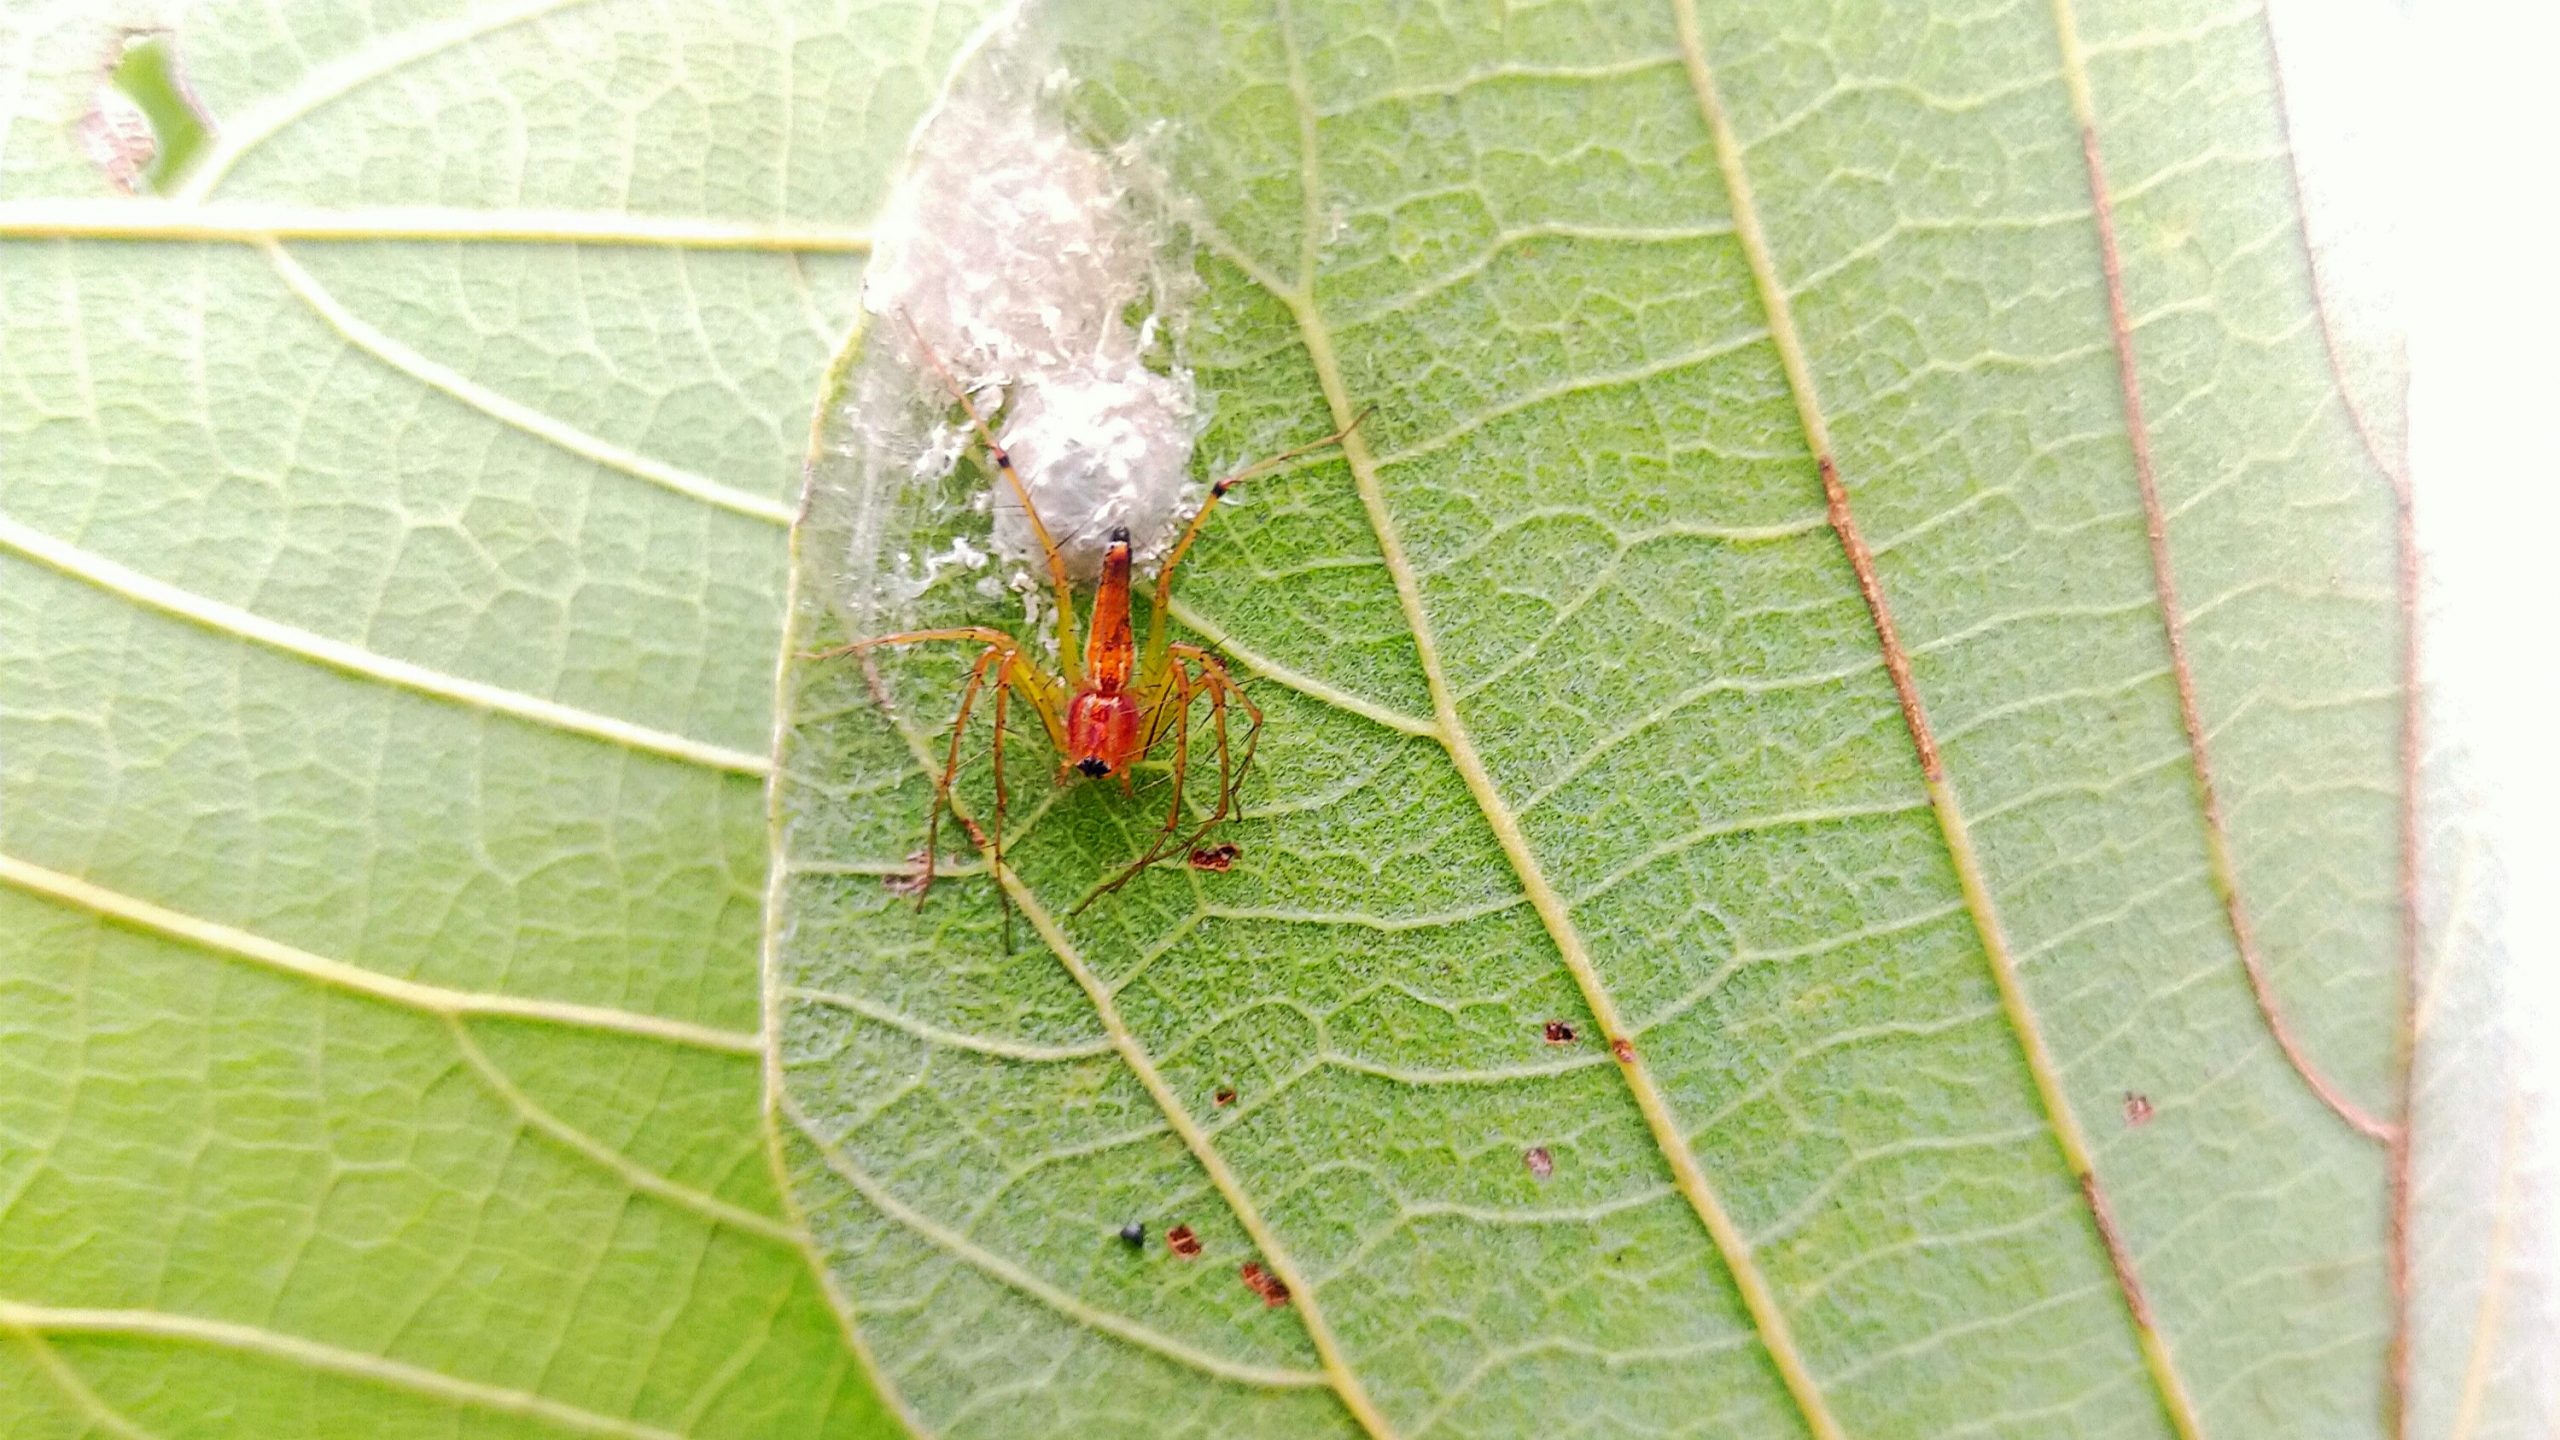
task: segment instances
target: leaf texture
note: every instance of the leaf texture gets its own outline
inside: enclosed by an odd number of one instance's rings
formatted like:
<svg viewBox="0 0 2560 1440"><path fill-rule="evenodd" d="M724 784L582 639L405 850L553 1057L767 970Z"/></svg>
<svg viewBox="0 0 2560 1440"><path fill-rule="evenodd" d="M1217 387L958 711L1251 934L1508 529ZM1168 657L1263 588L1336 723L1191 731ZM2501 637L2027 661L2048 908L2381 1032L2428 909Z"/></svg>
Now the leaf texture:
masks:
<svg viewBox="0 0 2560 1440"><path fill-rule="evenodd" d="M207 4L157 9L216 141L166 199L118 198L81 137L119 39L107 6L14 7L0 34L0 317L0 1204L0 1432L16 1436L896 1434L775 1186L763 1136L754 951L762 886L762 787L788 507L811 391L850 318L865 225L899 146L975 17L968 8L776 3L717 8L555 3Z"/></svg>
<svg viewBox="0 0 2560 1440"><path fill-rule="evenodd" d="M940 1434L1258 1434L2370 1435L2390 1433L2390 1179L2402 965L2403 680L2396 496L2327 355L2266 18L2252 7L2005 4L1844 10L1664 2L1483 14L1324 5L1060 5L1041 12L1071 75L1069 112L1096 144L1137 143L1200 247L1188 356L1217 405L1204 455L1251 458L1378 408L1339 460L1300 467L1220 516L1181 579L1177 618L1242 663L1270 715L1232 874L1160 869L1071 918L1090 884L1145 844L1162 791L1049 790L1036 752L1013 778L1024 945L1008 953L983 881L946 886L914 912L887 887L916 842L966 654L883 656L885 714L851 663L800 667L782 759L776 981L793 1182L893 1381ZM799 549L798 645L847 639L872 556L847 551L862 506L909 517L883 550L930 553L954 521L829 449ZM917 623L1004 622L957 577L926 593ZM1114 1240L1129 1219L1196 1230L1198 1261ZM1293 1299L1269 1310L1235 1274L1249 1260L1282 1276ZM983 760L960 796L985 815Z"/></svg>
<svg viewBox="0 0 2560 1440"><path fill-rule="evenodd" d="M23 1435L2129 1436L2544 1436L2554 1417L2545 1123L2519 1085L2494 872L2468 828L2455 713L2410 718L2403 362L2388 331L2339 312L2318 169L2297 147L2290 11L2108 0L1820 7L1749 0L1410 8L1321 0L1064 0L1026 8L1077 133L1140 153L1193 249L1185 354L1214 405L1203 476L1376 410L1349 448L1241 491L1185 566L1178 628L1234 657L1269 719L1229 873L1166 869L1068 914L1158 823L1162 786L1053 788L1036 738L1016 747L1013 934L971 856L920 910L901 897L966 654L786 666L775 758L773 657L851 636L873 571L970 531L967 487L862 472L839 400L869 224L899 148L986 7L859 0L29 4L0 14L0 1433ZM162 199L139 198L107 71L126 27L166 27L212 142ZM956 572L918 602L932 622L1014 623ZM875 554L851 540L863 506L896 520ZM804 449L817 502L786 551Z"/></svg>

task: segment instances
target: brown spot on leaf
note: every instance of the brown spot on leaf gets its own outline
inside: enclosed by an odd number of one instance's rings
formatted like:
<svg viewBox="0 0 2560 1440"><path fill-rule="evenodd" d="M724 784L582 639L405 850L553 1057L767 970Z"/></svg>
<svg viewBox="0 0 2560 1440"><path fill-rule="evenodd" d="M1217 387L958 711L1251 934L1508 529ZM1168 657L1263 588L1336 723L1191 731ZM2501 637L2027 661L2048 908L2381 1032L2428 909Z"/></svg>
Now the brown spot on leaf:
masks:
<svg viewBox="0 0 2560 1440"><path fill-rule="evenodd" d="M1233 1086L1221 1086L1213 1094L1213 1101L1220 1109L1235 1105L1239 1094Z"/></svg>
<svg viewBox="0 0 2560 1440"><path fill-rule="evenodd" d="M1217 873L1223 873L1229 871L1240 854L1240 847L1231 843L1223 843L1215 846L1192 849L1187 861L1193 869Z"/></svg>
<svg viewBox="0 0 2560 1440"><path fill-rule="evenodd" d="M2141 1126L2153 1118L2155 1107L2147 1096L2138 1092L2128 1091L2124 1095L2123 1112L2126 1123L2130 1126Z"/></svg>
<svg viewBox="0 0 2560 1440"><path fill-rule="evenodd" d="M1554 1160L1549 1150L1541 1146L1528 1148L1523 1157L1526 1167L1537 1181L1543 1182L1550 1178L1554 1169Z"/></svg>
<svg viewBox="0 0 2560 1440"><path fill-rule="evenodd" d="M1195 1231L1187 1225L1178 1225L1166 1230L1165 1239L1169 1250L1178 1257L1187 1259L1196 1257L1201 1253L1202 1245Z"/></svg>
<svg viewBox="0 0 2560 1440"><path fill-rule="evenodd" d="M1278 1277L1268 1272L1256 1262L1246 1261L1240 1268L1240 1274L1245 1284L1261 1297L1267 1308L1278 1308L1287 1304L1290 1298L1290 1291Z"/></svg>
<svg viewBox="0 0 2560 1440"><path fill-rule="evenodd" d="M1574 1026L1562 1020L1548 1020L1543 1027L1543 1040L1550 1045L1568 1045L1576 1042L1578 1034Z"/></svg>
<svg viewBox="0 0 2560 1440"><path fill-rule="evenodd" d="M1612 1038L1610 1043L1612 1053L1619 1062L1631 1064L1635 1059L1635 1047L1630 1039L1623 1037Z"/></svg>

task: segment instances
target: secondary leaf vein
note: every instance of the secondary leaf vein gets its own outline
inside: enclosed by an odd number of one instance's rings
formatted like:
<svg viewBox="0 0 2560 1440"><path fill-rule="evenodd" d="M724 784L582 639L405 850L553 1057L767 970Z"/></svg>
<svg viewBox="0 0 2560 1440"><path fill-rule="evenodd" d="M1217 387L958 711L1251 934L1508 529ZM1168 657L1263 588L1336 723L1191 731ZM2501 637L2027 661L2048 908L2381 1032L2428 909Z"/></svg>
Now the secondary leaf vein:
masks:
<svg viewBox="0 0 2560 1440"><path fill-rule="evenodd" d="M0 1326L43 1335L117 1336L191 1344L289 1363L451 1404L556 1423L579 1432L625 1440L683 1440L677 1432L633 1420L602 1414L520 1389L474 1381L379 1356L352 1351L297 1336L228 1321L158 1311L44 1306L0 1299Z"/></svg>
<svg viewBox="0 0 2560 1440"><path fill-rule="evenodd" d="M941 1224L895 1197L883 1184L854 1165L839 1146L827 1140L797 1103L785 1096L781 1108L793 1125L819 1152L828 1169L872 1206L897 1224L982 1273L1084 1325L1201 1372L1236 1383L1274 1388L1321 1388L1329 1383L1323 1372L1246 1364L1208 1352L1075 1296Z"/></svg>
<svg viewBox="0 0 2560 1440"><path fill-rule="evenodd" d="M171 909L12 856L0 855L0 883L195 947L329 987L444 1018L484 1016L525 1020L634 1035L716 1052L749 1055L761 1054L761 1037L671 1018L582 1003L458 990L385 975L207 919Z"/></svg>
<svg viewBox="0 0 2560 1440"><path fill-rule="evenodd" d="M786 526L793 520L793 508L633 451L583 431L487 387L409 347L353 313L278 244L268 240L257 245L289 289L349 343L398 372L473 409L597 465L638 478L700 502L773 525Z"/></svg>
<svg viewBox="0 0 2560 1440"><path fill-rule="evenodd" d="M1463 780L1544 924L1566 968L1605 1036L1615 1040L1629 1033L1562 897L1549 882L1517 819L1501 797L1456 706L1455 692L1444 671L1415 571L1387 505L1380 479L1381 461L1358 430L1344 436L1343 452L1398 595L1433 704L1439 742ZM1619 1068L1679 1191L1705 1225L1777 1371L1817 1440L1840 1440L1841 1434L1746 1239L1708 1181L1640 1052L1619 1046ZM1274 294L1291 311L1336 424L1347 424L1356 411L1333 346L1331 332L1314 299L1312 259L1319 230L1313 97L1298 66L1296 42L1285 2L1279 8L1282 49L1290 56L1292 97L1300 115L1308 265L1303 288ZM1491 415L1458 427L1442 444L1490 419ZM1674 362L1671 368L1708 358L1695 354Z"/></svg>
<svg viewBox="0 0 2560 1440"><path fill-rule="evenodd" d="M222 634L249 641L355 676L450 702L679 761L747 776L761 776L769 769L766 757L689 738L391 657L179 588L0 514L0 547L132 602Z"/></svg>
<svg viewBox="0 0 2560 1440"><path fill-rule="evenodd" d="M2196 1412L2152 1319L2130 1259L2098 1187L2090 1148L2062 1088L2061 1073L2029 1003L1960 804L1947 775L1871 552L1863 539L1838 469L1806 348L1795 327L1792 306L1760 221L1738 139L1717 95L1694 0L1670 0L1693 91L1711 138L1737 223L1737 230L1808 444L1817 463L1829 513L1870 614L1934 813L1998 992L2038 1096L2045 1122L2070 1173L2077 1179L2110 1262L2165 1414L2184 1440L2198 1440Z"/></svg>

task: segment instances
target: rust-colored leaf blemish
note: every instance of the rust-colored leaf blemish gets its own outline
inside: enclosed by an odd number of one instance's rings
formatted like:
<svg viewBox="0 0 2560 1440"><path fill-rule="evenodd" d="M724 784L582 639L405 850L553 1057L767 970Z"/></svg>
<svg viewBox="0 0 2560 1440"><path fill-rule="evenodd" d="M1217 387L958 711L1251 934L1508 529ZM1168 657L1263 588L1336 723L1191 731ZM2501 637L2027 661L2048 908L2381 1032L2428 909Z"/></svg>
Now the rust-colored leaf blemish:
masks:
<svg viewBox="0 0 2560 1440"><path fill-rule="evenodd" d="M1193 849L1189 854L1188 863L1192 869L1216 873L1224 873L1230 870L1240 854L1240 847L1232 843L1222 843L1214 846Z"/></svg>
<svg viewBox="0 0 2560 1440"><path fill-rule="evenodd" d="M1546 1043L1552 1045L1567 1045L1575 1043L1579 1036L1574 1026L1562 1020L1548 1020L1543 1027L1543 1038Z"/></svg>
<svg viewBox="0 0 2560 1440"><path fill-rule="evenodd" d="M1289 1303L1290 1292L1283 1282L1254 1261L1247 1261L1240 1266L1240 1274L1245 1284L1261 1297L1267 1308L1278 1308Z"/></svg>
<svg viewBox="0 0 2560 1440"><path fill-rule="evenodd" d="M1186 1259L1197 1257L1201 1253L1202 1245L1195 1231L1187 1225L1177 1225L1166 1231L1165 1238L1169 1250L1178 1257Z"/></svg>
<svg viewBox="0 0 2560 1440"><path fill-rule="evenodd" d="M2094 1220L2123 1295L2137 1325L2147 1331L2156 1329L2156 1323L2131 1258L2094 1173L2084 1172L2077 1177L2086 1204Z"/></svg>
<svg viewBox="0 0 2560 1440"><path fill-rule="evenodd" d="M1537 1181L1544 1182L1550 1178L1554 1169L1554 1160L1549 1150L1542 1146L1528 1148L1524 1153L1523 1159L1527 1169Z"/></svg>
<svg viewBox="0 0 2560 1440"><path fill-rule="evenodd" d="M1238 1092L1232 1085L1219 1087L1213 1094L1213 1102L1220 1108L1226 1108L1235 1104L1238 1098Z"/></svg>
<svg viewBox="0 0 2560 1440"><path fill-rule="evenodd" d="M1635 1059L1635 1048L1632 1041L1624 1036L1611 1039L1610 1046L1613 1056L1623 1064L1632 1064Z"/></svg>
<svg viewBox="0 0 2560 1440"><path fill-rule="evenodd" d="M2154 1105L2147 1096L2138 1092L2126 1091L2124 1097L2123 1112L2126 1123L2130 1126L2140 1126L2148 1122L2155 1113Z"/></svg>

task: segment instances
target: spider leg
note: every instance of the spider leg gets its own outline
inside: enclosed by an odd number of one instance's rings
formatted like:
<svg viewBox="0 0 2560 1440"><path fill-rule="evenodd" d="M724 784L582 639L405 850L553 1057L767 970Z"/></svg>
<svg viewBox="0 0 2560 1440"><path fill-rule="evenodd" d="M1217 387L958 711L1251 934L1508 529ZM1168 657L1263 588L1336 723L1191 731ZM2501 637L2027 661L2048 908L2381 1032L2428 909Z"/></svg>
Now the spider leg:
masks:
<svg viewBox="0 0 2560 1440"><path fill-rule="evenodd" d="M1164 656L1173 573L1204 527L1210 513L1232 489L1307 454L1344 442L1367 418L1372 410L1365 408L1334 433L1264 459L1216 481L1159 567L1148 636L1148 654L1158 657Z"/></svg>
<svg viewBox="0 0 2560 1440"><path fill-rule="evenodd" d="M1006 650L1018 649L1018 643L1012 636L988 627L971 626L892 633L860 639L817 651L801 652L799 658L808 661L819 661L859 654L878 648L939 641L975 641Z"/></svg>
<svg viewBox="0 0 2560 1440"><path fill-rule="evenodd" d="M1209 818L1193 832L1182 848L1193 846L1218 824L1241 817L1241 789L1253 759L1264 715L1235 681L1221 659L1200 647L1177 643L1168 649L1179 659L1199 667L1197 684L1208 694L1219 748L1220 788L1218 802ZM1247 725L1240 756L1230 768L1228 709L1231 703L1247 712Z"/></svg>
<svg viewBox="0 0 2560 1440"><path fill-rule="evenodd" d="M986 856L1003 913L1007 953L1012 951L1013 909L1004 886L1003 843L1010 792L1002 763L1009 705L1017 699L1036 713L1053 746L1063 753L1066 747L1066 693L1060 680L1022 652L1021 642L1000 630L974 626L904 632L874 636L801 656L812 661L856 654L862 658L873 699L886 710L889 703L872 663L872 652L880 648L939 641L964 641L983 645L962 693L943 766L936 778L920 872L912 883L920 907L936 875L940 822L946 810L967 829L976 848ZM990 682L994 683L992 756L994 800L991 830L959 810L952 797L969 719L977 699Z"/></svg>
<svg viewBox="0 0 2560 1440"><path fill-rule="evenodd" d="M1055 595L1060 662L1072 689L1082 687L1081 652L1077 644L1071 584L1064 556L1032 501L1028 488L1008 453L981 414L967 390L931 346L911 316L902 310L901 314L918 351L966 413L1002 477L1011 490L1043 552Z"/></svg>
<svg viewBox="0 0 2560 1440"><path fill-rule="evenodd" d="M951 791L958 767L969 714L987 679L989 667L1011 658L1010 643L1004 646L990 645L979 657L964 688L951 733L945 765L937 778L929 818L921 872L916 882L915 895L920 909L934 880L940 818L948 809L967 826L983 849L990 844L982 830L959 814L951 802ZM1002 825L1002 780L999 768L995 847L999 868ZM997 745L1001 745L1001 719L1004 691L1000 670L996 702L999 727Z"/></svg>
<svg viewBox="0 0 2560 1440"><path fill-rule="evenodd" d="M1014 914L1004 882L1003 846L1006 833L1006 814L1008 791L1004 767L1005 718L1010 686L999 682L994 694L992 756L994 801L989 851L992 863L991 877L1002 916L1005 953L1011 955L1014 949Z"/></svg>
<svg viewBox="0 0 2560 1440"><path fill-rule="evenodd" d="M1174 750L1171 766L1172 794L1166 818L1148 850L1078 902L1069 913L1077 914L1102 896L1111 893L1163 857L1173 848L1172 842L1181 831L1188 762L1189 711L1194 694L1190 677L1180 666L1167 673L1165 691L1158 707L1170 710Z"/></svg>

